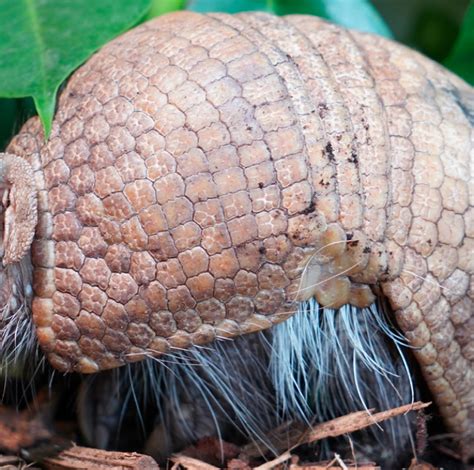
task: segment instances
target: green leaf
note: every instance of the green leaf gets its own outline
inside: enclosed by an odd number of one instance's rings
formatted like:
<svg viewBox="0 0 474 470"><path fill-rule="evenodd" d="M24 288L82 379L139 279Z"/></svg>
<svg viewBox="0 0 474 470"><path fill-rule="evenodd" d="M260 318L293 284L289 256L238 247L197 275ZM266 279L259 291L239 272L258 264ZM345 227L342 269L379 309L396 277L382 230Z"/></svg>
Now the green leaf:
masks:
<svg viewBox="0 0 474 470"><path fill-rule="evenodd" d="M166 13L179 10L183 10L185 8L186 0L152 0L150 9L146 17L146 20L159 16Z"/></svg>
<svg viewBox="0 0 474 470"><path fill-rule="evenodd" d="M236 13L244 11L264 11L273 13L277 13L274 9L274 4L279 0L189 0L188 3L187 9L197 12L215 12Z"/></svg>
<svg viewBox="0 0 474 470"><path fill-rule="evenodd" d="M443 64L463 78L472 85L474 85L474 68L473 64L474 58L474 1L471 0L470 4L465 14L464 18L458 38L452 50Z"/></svg>
<svg viewBox="0 0 474 470"><path fill-rule="evenodd" d="M0 97L12 98L32 96L45 129L45 134L49 135L53 117L57 90L70 73L88 58L94 51L120 33L134 25L147 12L151 0L0 0L0 91Z"/></svg>
<svg viewBox="0 0 474 470"><path fill-rule="evenodd" d="M17 100L11 99L0 99L0 152L2 152L14 134L14 130L16 122L17 116Z"/></svg>
<svg viewBox="0 0 474 470"><path fill-rule="evenodd" d="M388 37L392 37L392 33L378 12L369 0L254 0L189 0L188 9L201 12L221 11L231 13L260 10L280 15L295 14L310 14L322 17L343 26L361 31L374 33Z"/></svg>
<svg viewBox="0 0 474 470"><path fill-rule="evenodd" d="M459 22L452 16L447 14L444 8L437 6L426 5L425 8L419 10L413 25L412 36L409 40L408 44L434 60L441 62L447 57L455 42L459 32Z"/></svg>

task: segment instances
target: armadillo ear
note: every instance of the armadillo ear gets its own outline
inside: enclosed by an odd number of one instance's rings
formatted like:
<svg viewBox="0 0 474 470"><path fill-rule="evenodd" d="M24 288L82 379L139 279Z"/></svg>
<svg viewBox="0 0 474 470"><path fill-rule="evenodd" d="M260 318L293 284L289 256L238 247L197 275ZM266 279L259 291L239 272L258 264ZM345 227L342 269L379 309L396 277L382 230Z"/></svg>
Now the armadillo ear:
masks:
<svg viewBox="0 0 474 470"><path fill-rule="evenodd" d="M26 160L15 155L0 152L0 191L2 195L0 202L4 211L3 246L4 250L3 261L4 266L18 262L26 255L30 248L34 235L37 222L37 191L32 169Z"/></svg>

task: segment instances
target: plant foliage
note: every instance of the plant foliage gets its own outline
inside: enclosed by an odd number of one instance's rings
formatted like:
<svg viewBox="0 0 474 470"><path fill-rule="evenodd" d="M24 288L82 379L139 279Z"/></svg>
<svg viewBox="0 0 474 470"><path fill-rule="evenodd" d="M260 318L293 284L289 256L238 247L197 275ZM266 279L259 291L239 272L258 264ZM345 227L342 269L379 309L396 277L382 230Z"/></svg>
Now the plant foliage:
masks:
<svg viewBox="0 0 474 470"><path fill-rule="evenodd" d="M187 8L198 12L221 11L231 13L260 10L280 15L293 14L311 14L325 18L346 27L390 37L392 37L390 30L380 15L369 0L301 0L297 1L291 0L190 0Z"/></svg>
<svg viewBox="0 0 474 470"><path fill-rule="evenodd" d="M470 5L465 14L460 33L456 42L450 54L444 63L449 68L467 81L472 85L474 85L474 1L471 0Z"/></svg>
<svg viewBox="0 0 474 470"><path fill-rule="evenodd" d="M149 0L102 0L98 1L82 0L0 0L0 88L0 96L14 98L32 96L47 135L50 131L55 105L55 98L58 88L67 76L103 44L135 24L149 9Z"/></svg>

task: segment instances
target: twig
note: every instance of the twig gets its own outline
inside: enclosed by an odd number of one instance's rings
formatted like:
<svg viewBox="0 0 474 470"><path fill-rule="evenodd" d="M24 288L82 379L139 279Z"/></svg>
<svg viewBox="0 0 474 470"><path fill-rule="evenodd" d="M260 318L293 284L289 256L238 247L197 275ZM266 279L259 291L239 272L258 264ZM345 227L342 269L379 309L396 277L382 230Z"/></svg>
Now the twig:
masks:
<svg viewBox="0 0 474 470"><path fill-rule="evenodd" d="M278 457L259 466L256 467L255 466L253 470L270 470L277 466L277 465L282 463L290 459L292 457L291 456L290 452L286 452Z"/></svg>
<svg viewBox="0 0 474 470"><path fill-rule="evenodd" d="M290 423L296 428L296 432L287 426L280 427L268 434L267 438L278 452L282 454L286 451L291 451L295 448L303 444L308 444L329 437L334 437L351 433L396 416L428 407L431 403L417 402L377 413L373 413L374 409L370 409L351 413L317 425L306 431L301 430L301 423ZM241 455L250 458L255 458L262 455L261 449L252 442L242 448Z"/></svg>
<svg viewBox="0 0 474 470"><path fill-rule="evenodd" d="M335 456L335 461L337 461L343 470L348 470L348 469L347 465L343 462L339 454L336 453Z"/></svg>

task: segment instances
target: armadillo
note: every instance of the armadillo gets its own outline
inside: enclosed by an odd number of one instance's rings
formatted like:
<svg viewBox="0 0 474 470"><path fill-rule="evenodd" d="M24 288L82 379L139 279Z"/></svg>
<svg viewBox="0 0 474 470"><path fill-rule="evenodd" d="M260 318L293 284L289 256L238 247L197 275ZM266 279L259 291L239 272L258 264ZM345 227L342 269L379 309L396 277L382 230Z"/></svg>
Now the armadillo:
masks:
<svg viewBox="0 0 474 470"><path fill-rule="evenodd" d="M141 25L107 44L72 75L59 96L52 132L45 143L39 118L29 119L2 155L1 176L4 208L2 294L4 325L16 319L22 307L34 321L37 340L51 365L62 372L94 373L179 349L267 329L295 314L298 302L314 298L324 307L338 308L347 304L365 308L381 295L389 301L398 325L413 347L425 379L450 430L457 435L468 457L474 450L474 313L474 191L472 175L474 148L474 91L465 82L420 54L385 38L341 28L311 16L276 17L265 13L209 14L182 12L164 16Z"/></svg>

